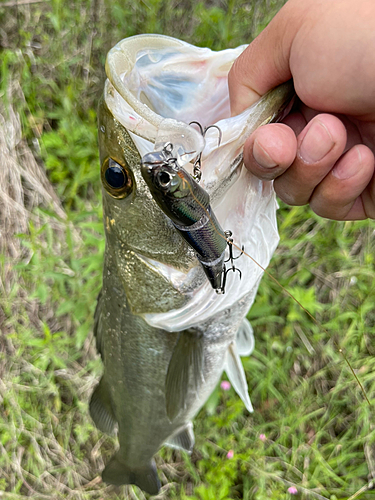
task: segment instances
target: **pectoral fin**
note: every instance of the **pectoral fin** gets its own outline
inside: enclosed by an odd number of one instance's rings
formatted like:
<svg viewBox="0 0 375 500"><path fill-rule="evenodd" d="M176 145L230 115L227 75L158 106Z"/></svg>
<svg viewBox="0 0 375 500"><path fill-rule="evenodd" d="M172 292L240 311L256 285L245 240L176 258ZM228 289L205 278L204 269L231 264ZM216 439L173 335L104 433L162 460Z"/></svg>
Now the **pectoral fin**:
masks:
<svg viewBox="0 0 375 500"><path fill-rule="evenodd" d="M249 321L245 318L244 318L237 333L236 340L236 345L239 356L249 356L253 351L255 344L253 329Z"/></svg>
<svg viewBox="0 0 375 500"><path fill-rule="evenodd" d="M197 334L195 330L185 330L180 333L169 364L165 385L166 409L168 418L173 421L182 410L186 408L187 398L191 384L197 393L201 384L204 380L203 373L204 358L203 349L203 337Z"/></svg>
<svg viewBox="0 0 375 500"><path fill-rule="evenodd" d="M89 405L90 415L98 429L107 434L113 434L116 423L112 408L109 389L107 389L103 376L93 393Z"/></svg>
<svg viewBox="0 0 375 500"><path fill-rule="evenodd" d="M191 453L194 446L195 440L193 429L193 425L190 421L187 426L181 431L176 434L169 437L165 443L165 445L171 447L171 448L182 449L190 453Z"/></svg>
<svg viewBox="0 0 375 500"><path fill-rule="evenodd" d="M143 467L129 467L120 460L118 453L111 458L111 459L105 468L102 474L103 481L107 483L116 485L131 484L135 484L143 490L151 495L155 495L159 492L160 486L160 482L158 477L154 460L151 461Z"/></svg>
<svg viewBox="0 0 375 500"><path fill-rule="evenodd" d="M101 354L103 361L104 359L102 344L103 331L102 324L102 312L103 302L102 289L97 298L97 303L94 315L94 323L93 332L96 339L96 347L99 354Z"/></svg>
<svg viewBox="0 0 375 500"><path fill-rule="evenodd" d="M237 351L235 343L231 343L228 348L226 355L226 363L225 370L228 377L233 387L244 403L246 408L249 412L253 412L253 408L248 394L248 388L244 370L242 365L241 360Z"/></svg>

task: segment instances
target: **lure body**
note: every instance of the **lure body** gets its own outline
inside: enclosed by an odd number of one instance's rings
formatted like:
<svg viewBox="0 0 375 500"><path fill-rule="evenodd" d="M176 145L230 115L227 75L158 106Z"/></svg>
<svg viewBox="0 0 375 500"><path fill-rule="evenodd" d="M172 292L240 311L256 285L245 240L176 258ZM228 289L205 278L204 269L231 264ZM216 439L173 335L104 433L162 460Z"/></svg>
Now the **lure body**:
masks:
<svg viewBox="0 0 375 500"><path fill-rule="evenodd" d="M142 175L148 186L154 199L162 210L171 220L175 227L188 244L197 252L197 257L212 287L219 292L223 291L223 280L225 272L224 261L226 245L226 237L210 205L210 199L208 194L182 167L178 167L172 155L170 143L160 151L149 153L142 157L141 168Z"/></svg>

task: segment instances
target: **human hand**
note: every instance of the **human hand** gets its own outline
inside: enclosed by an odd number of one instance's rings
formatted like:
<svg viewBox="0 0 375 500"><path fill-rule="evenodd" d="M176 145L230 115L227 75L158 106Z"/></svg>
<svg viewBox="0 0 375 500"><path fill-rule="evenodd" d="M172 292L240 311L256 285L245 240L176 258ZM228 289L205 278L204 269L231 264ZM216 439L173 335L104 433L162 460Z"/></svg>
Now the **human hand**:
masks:
<svg viewBox="0 0 375 500"><path fill-rule="evenodd" d="M273 87L293 77L296 92L302 102L296 111L286 117L283 123L266 125L256 130L245 143L244 158L246 167L259 178L274 181L275 191L282 200L291 205L309 204L318 215L337 220L357 220L375 217L375 189L374 166L375 134L375 0L337 0L329 2L325 0L289 0L267 27L236 60L229 74L229 86L232 114L240 113Z"/></svg>

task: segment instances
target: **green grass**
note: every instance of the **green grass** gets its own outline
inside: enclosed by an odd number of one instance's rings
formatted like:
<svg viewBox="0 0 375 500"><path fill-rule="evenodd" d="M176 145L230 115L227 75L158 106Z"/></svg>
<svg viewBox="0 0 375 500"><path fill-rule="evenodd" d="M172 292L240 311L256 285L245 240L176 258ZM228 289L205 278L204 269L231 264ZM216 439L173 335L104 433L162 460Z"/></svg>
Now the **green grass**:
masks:
<svg viewBox="0 0 375 500"><path fill-rule="evenodd" d="M27 229L13 239L17 255L1 245L0 270L0 498L69 499L144 499L144 495L136 487L116 488L102 484L98 476L116 443L96 430L88 416L87 401L102 368L92 340L93 311L100 286L104 246L96 134L96 106L103 87L105 54L119 39L139 33L156 32L178 37L198 45L220 49L248 42L266 25L282 2L258 1L251 4L239 0L202 2L167 0L115 3L105 0L68 2L55 0L23 6L0 8L1 77L0 97L4 104L0 111L6 118L12 108L20 114L23 135L38 161L43 163L66 212L66 220L45 204L34 210ZM227 393L218 388L195 420L196 447L191 457L163 448L156 459L164 487L159 498L210 500L228 499L261 500L294 498L286 490L296 484L299 499L348 499L367 485L375 473L375 446L374 407L370 407L339 349L343 350L371 402L375 405L374 221L339 223L320 219L305 208L282 207L278 213L281 243L268 271L320 321L318 326L266 275L249 316L256 333L256 351L244 363L255 413L249 415L232 389ZM363 500L375 498L369 489L355 497ZM232 459L225 458L230 449L235 453Z"/></svg>

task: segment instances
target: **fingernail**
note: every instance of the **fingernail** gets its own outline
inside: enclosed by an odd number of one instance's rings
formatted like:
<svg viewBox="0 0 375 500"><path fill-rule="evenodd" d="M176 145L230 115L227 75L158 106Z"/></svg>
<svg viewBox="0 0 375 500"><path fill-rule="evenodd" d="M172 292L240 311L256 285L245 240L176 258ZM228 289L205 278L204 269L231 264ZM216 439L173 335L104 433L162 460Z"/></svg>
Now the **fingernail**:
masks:
<svg viewBox="0 0 375 500"><path fill-rule="evenodd" d="M255 139L253 146L253 156L255 160L261 167L270 168L277 166L277 164L269 155L265 150L259 143L257 139Z"/></svg>
<svg viewBox="0 0 375 500"><path fill-rule="evenodd" d="M317 119L310 127L307 132L300 145L299 152L301 159L308 163L314 163L323 159L335 145L331 135L325 125Z"/></svg>
<svg viewBox="0 0 375 500"><path fill-rule="evenodd" d="M355 146L356 151L358 156L358 163L353 161L349 163L343 161L334 166L332 170L332 175L338 179L343 180L347 179L353 176L361 169L362 163L362 158L359 147Z"/></svg>

